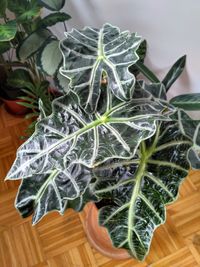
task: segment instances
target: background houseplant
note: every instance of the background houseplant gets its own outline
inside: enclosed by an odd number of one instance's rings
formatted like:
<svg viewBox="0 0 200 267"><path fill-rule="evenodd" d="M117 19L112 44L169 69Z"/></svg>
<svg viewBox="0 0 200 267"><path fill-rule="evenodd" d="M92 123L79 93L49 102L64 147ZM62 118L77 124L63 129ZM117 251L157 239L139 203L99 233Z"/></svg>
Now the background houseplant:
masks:
<svg viewBox="0 0 200 267"><path fill-rule="evenodd" d="M1 80L1 96L8 107L14 114L20 114L16 110L20 106L16 104L20 101L20 105L33 111L27 117L37 119L39 112L39 98L47 114L51 114L51 101L56 97L61 85L58 70L62 60L62 56L59 47L59 43L55 35L49 28L59 22L63 23L63 29L67 30L65 22L70 19L69 15L59 10L64 6L65 1L40 1L35 0L27 1L11 1L3 0L0 9L0 17L2 22L0 25L0 55L1 73L4 74ZM47 76L51 76L55 82L54 89L50 88ZM42 17L42 8L44 7L52 11L49 15ZM46 65L49 62L54 62L54 65L50 67L46 70ZM54 52L47 56L46 52L50 48ZM29 130L34 131L34 121Z"/></svg>
<svg viewBox="0 0 200 267"><path fill-rule="evenodd" d="M85 203L91 200L100 202L99 218L100 224L106 226L115 247L127 248L131 255L142 261L148 252L154 230L165 221L165 205L175 200L177 196L179 185L190 169L190 164L198 168L199 160L198 156L199 142L199 121L192 120L183 110L175 107L188 107L192 98L197 104L199 95L188 95L173 99L169 103L166 99L166 91L182 70L185 58L181 58L172 68L162 83L148 70L140 63L140 67L152 80L156 78L156 82L146 83L135 78L127 69L134 64L138 68L138 62L137 50L142 38L128 32L120 32L118 28L105 24L100 30L87 27L83 31L72 30L61 43L64 60L60 73L70 79L69 87L65 95L54 101L52 114L38 122L35 133L18 151L16 160L8 174L6 179L23 179L16 201L16 206L24 218L34 212L33 223L37 223L48 211L57 210L62 214L69 206L80 211Z"/></svg>

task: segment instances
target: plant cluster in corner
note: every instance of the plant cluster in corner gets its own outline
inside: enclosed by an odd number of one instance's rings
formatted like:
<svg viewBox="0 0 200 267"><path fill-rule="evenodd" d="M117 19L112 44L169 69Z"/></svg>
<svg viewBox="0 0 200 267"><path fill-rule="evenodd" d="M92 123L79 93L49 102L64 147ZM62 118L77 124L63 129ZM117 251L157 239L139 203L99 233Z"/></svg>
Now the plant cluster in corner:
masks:
<svg viewBox="0 0 200 267"><path fill-rule="evenodd" d="M18 149L16 159L6 178L11 180L22 179L15 205L24 218L33 213L33 225L50 211L57 211L62 215L68 207L80 211L88 201L101 203L99 210L99 223L107 228L114 247L127 249L131 255L139 260L144 260L149 250L153 234L156 228L166 220L166 205L176 200L180 184L188 174L191 167L200 168L199 150L200 146L200 121L192 120L184 110L199 109L200 94L181 95L168 102L166 94L170 87L181 73L185 64L185 57L180 58L172 67L162 82L142 63L145 54L144 41L141 49L141 39L137 34L126 31L120 32L119 28L106 24L100 29L86 27L81 30L74 29L66 34L65 40L61 41L60 46L63 56L63 64L60 69L60 73L69 80L68 88L63 92L64 96L54 100L52 115L44 117L37 123L35 133ZM138 72L143 73L150 81L145 82L136 78Z"/></svg>
<svg viewBox="0 0 200 267"><path fill-rule="evenodd" d="M55 1L49 0L29 0L31 1L18 0L14 1L10 0L1 0L0 15L1 20L0 27L0 52L1 84L1 97L4 99L20 100L19 104L25 106L33 111L25 117L29 118L31 117L35 119L29 127L28 132L33 133L36 119L40 113L39 106L39 101L47 115L51 114L51 101L59 95L56 91L61 91L63 78L59 73L59 68L62 63L62 55L59 49L59 42L57 38L50 28L57 23L62 23L63 28L67 31L65 22L71 18L68 14L60 11L65 4L65 0L59 0ZM55 90L52 90L49 85L48 78L49 76L53 78L55 83ZM46 8L52 12L46 16L42 16L43 8ZM53 50L53 54L48 52Z"/></svg>

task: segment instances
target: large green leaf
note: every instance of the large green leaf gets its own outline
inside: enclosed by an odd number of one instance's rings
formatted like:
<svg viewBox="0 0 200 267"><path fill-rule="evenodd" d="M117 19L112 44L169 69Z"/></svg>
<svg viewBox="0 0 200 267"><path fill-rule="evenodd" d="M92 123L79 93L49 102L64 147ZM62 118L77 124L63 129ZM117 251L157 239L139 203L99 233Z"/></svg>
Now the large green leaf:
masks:
<svg viewBox="0 0 200 267"><path fill-rule="evenodd" d="M21 60L25 60L30 57L38 51L42 46L47 39L51 36L51 32L49 30L45 29L40 29L34 32L22 41L21 45L17 48L17 55Z"/></svg>
<svg viewBox="0 0 200 267"><path fill-rule="evenodd" d="M54 11L58 11L63 8L64 4L65 4L65 0L38 0L39 3L43 6L50 10Z"/></svg>
<svg viewBox="0 0 200 267"><path fill-rule="evenodd" d="M179 95L175 97L170 100L170 103L179 108L183 108L182 109L191 111L200 110L200 93L194 93L190 94L187 94Z"/></svg>
<svg viewBox="0 0 200 267"><path fill-rule="evenodd" d="M4 42L12 40L15 36L17 31L17 28L16 21L14 20L10 21L9 21L5 24L0 24L0 42Z"/></svg>
<svg viewBox="0 0 200 267"><path fill-rule="evenodd" d="M175 81L176 81L183 71L185 66L186 60L186 55L183 56L176 61L167 74L163 80L162 83L165 85L166 91L167 92Z"/></svg>
<svg viewBox="0 0 200 267"><path fill-rule="evenodd" d="M159 103L148 99L134 99L128 102L124 102L112 107L103 113L97 113L89 115L77 105L69 95L57 99L54 103L52 115L40 121L37 126L35 134L25 143L19 149L17 153L17 157L7 176L8 179L16 179L25 178L33 175L49 173L53 169L66 170L71 163L79 163L89 167L93 167L110 158L129 158L133 156L140 142L154 134L156 127L156 119L166 119L166 107Z"/></svg>
<svg viewBox="0 0 200 267"><path fill-rule="evenodd" d="M62 214L67 207L72 207L77 209L81 209L83 205L83 195L88 190L88 185L91 179L89 168L100 164L108 159L115 158L132 158L141 141L148 138L154 134L156 129L156 121L160 119L168 120L169 111L165 114L166 107L150 98L148 93L141 89L135 92L135 98L127 102L119 102L113 107L105 103L105 97L103 103L108 109L103 113L88 114L78 106L76 101L68 95L55 100L53 106L53 112L51 116L45 117L38 122L35 133L18 150L16 159L7 176L7 179L23 179L17 199L16 206L23 216L27 216L34 210L33 223L37 222L47 213L52 210L57 210Z"/></svg>
<svg viewBox="0 0 200 267"><path fill-rule="evenodd" d="M52 14L50 14L42 19L38 21L37 26L37 28L44 28L52 26L56 24L56 23L63 22L70 19L71 17L71 16L63 12L56 12Z"/></svg>
<svg viewBox="0 0 200 267"><path fill-rule="evenodd" d="M60 70L61 74L70 79L71 90L76 93L79 98L81 106L84 107L90 111L95 111L96 109L101 92L100 88L101 88L102 75L105 74L110 89L116 97L122 100L127 100L131 98L133 93L135 81L134 75L129 72L128 68L137 61L139 57L137 56L136 51L141 40L135 33L131 34L128 31L120 32L119 28L112 26L109 24L105 24L100 30L98 29L87 27L82 30L78 30L74 29L70 32L66 32L66 37L60 44L64 59L63 65Z"/></svg>
<svg viewBox="0 0 200 267"><path fill-rule="evenodd" d="M181 134L178 123L170 122L164 122L158 128L157 132L152 138L142 142L138 155L130 160L114 160L97 168L94 175L97 179L94 189L97 196L104 200L104 204L108 200L112 205L106 204L99 211L99 223L107 228L113 244L118 248L124 248L128 250L130 254L139 260L143 260L148 253L154 231L159 225L164 223L166 218L166 212L165 205L170 203L177 199L179 186L183 179L187 176L190 166L187 160L187 152L192 144L188 138Z"/></svg>
<svg viewBox="0 0 200 267"><path fill-rule="evenodd" d="M57 72L60 65L62 61L62 54L59 48L59 41L55 39L48 39L45 43L43 47L40 51L37 56L37 64L41 69L46 74L50 76L54 75Z"/></svg>

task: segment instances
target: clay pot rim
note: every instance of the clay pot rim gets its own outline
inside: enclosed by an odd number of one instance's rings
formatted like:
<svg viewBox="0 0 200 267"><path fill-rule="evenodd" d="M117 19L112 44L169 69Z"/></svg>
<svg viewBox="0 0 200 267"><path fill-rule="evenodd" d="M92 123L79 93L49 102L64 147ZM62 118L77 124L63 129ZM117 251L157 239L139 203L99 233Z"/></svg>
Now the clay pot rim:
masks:
<svg viewBox="0 0 200 267"><path fill-rule="evenodd" d="M114 247L111 240L108 232L106 228L101 226L99 226L98 219L98 209L95 203L93 202L88 203L89 209L88 213L86 210L85 227L85 229L88 240L91 245L98 251L105 256L109 257L110 258L119 260L130 259L131 257L129 253L124 249L119 249Z"/></svg>

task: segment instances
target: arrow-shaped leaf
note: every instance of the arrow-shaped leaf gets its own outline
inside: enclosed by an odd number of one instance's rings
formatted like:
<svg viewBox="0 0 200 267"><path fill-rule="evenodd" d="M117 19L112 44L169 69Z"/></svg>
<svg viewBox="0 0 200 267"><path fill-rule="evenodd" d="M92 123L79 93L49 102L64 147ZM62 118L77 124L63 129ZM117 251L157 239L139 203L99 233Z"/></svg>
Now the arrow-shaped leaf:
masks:
<svg viewBox="0 0 200 267"><path fill-rule="evenodd" d="M66 170L71 163L79 163L88 167L92 167L101 163L110 158L129 158L133 156L140 142L154 134L156 127L156 119L167 119L163 112L166 112L166 107L156 101L140 98L129 101L120 103L101 114L97 113L90 115L83 110L67 95L60 98L54 102L52 115L40 121L37 126L35 134L26 142L20 147L17 153L17 157L12 167L7 176L10 179L18 179L27 177L38 174L45 174L54 169L62 170Z"/></svg>
<svg viewBox="0 0 200 267"><path fill-rule="evenodd" d="M96 169L95 176L97 180L95 187L95 191L97 196L103 199L105 204L107 199L113 202L112 206L108 204L99 210L99 221L101 225L106 227L113 243L118 248L127 248L131 255L142 261L148 253L152 239L153 233L157 227L165 222L166 216L165 205L174 201L177 197L179 186L182 180L187 176L190 166L187 160L187 152L193 143L188 138L182 135L176 123L168 122L163 122L154 137L141 143L139 156L127 161L123 160L117 160L113 161L109 164L105 164Z"/></svg>
<svg viewBox="0 0 200 267"><path fill-rule="evenodd" d="M100 30L93 28L87 27L82 30L78 30L74 29L70 32L66 32L66 37L60 44L64 59L63 65L60 70L61 74L65 76L71 80L70 86L74 93L78 94L80 104L88 110L95 111L96 109L101 92L101 82L103 73L105 74L108 81L109 87L113 94L118 98L122 100L127 100L131 98L133 93L135 81L134 75L130 73L128 69L130 65L133 65L139 58L136 53L136 51L141 40L135 33L131 34L128 31L120 32L119 28L112 26L109 24L105 24Z"/></svg>

